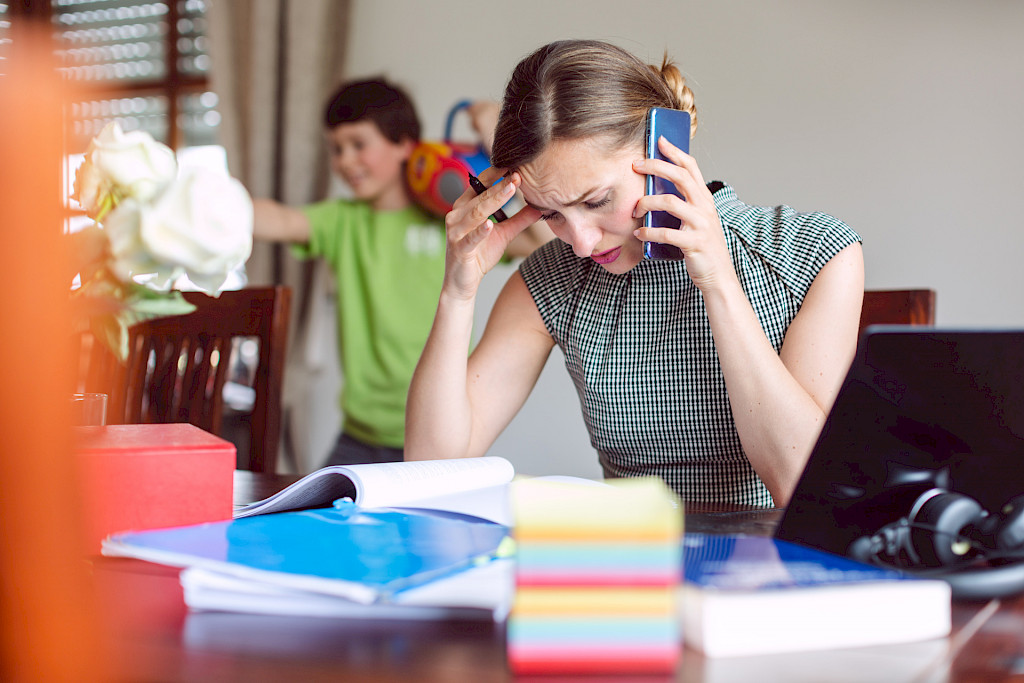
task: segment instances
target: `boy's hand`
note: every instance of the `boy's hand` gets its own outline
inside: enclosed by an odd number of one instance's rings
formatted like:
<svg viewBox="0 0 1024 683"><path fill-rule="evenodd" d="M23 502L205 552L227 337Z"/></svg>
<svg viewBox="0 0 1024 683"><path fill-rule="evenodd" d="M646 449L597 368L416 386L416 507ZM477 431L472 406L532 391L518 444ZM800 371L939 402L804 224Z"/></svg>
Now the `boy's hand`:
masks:
<svg viewBox="0 0 1024 683"><path fill-rule="evenodd" d="M450 295L468 299L475 296L483 276L499 262L512 239L540 218L540 212L527 206L501 223L495 223L487 218L504 205L514 194L522 179L518 173L513 173L492 186L502 175L502 170L491 167L480 174L480 181L489 188L479 196L470 188L456 201L452 210L446 217L447 245L445 287Z"/></svg>

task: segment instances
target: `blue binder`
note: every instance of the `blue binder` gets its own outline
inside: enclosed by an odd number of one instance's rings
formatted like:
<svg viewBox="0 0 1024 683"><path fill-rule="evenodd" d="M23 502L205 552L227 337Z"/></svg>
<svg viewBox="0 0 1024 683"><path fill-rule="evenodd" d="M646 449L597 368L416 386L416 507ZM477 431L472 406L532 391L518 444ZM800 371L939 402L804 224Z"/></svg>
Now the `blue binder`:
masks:
<svg viewBox="0 0 1024 683"><path fill-rule="evenodd" d="M508 536L508 527L469 518L409 511L361 510L350 502L338 501L334 507L255 516L235 520L156 530L119 533L104 541L102 554L136 558L174 566L200 567L272 584L342 596L366 604L385 602L397 592L455 573L497 556L500 543Z"/></svg>

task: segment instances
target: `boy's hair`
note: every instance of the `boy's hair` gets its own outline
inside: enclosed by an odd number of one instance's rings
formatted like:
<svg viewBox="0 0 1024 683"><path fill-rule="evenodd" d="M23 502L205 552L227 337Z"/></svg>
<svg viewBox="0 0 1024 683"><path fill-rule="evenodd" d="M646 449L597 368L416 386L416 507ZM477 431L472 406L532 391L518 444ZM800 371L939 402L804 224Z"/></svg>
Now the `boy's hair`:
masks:
<svg viewBox="0 0 1024 683"><path fill-rule="evenodd" d="M341 124L367 120L373 121L385 137L392 142L398 143L405 139L416 141L420 139L421 126L414 107L411 100L404 91L381 78L343 84L329 99L326 106L324 122L328 129L332 129Z"/></svg>

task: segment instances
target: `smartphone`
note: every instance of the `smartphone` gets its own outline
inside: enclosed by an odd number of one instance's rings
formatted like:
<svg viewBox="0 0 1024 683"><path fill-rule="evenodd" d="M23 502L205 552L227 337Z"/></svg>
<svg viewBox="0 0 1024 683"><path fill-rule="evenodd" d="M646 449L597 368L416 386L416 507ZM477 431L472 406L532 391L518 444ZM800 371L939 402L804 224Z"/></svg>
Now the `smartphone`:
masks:
<svg viewBox="0 0 1024 683"><path fill-rule="evenodd" d="M689 112L665 108L651 108L648 114L646 132L646 158L667 160L658 148L658 141L661 136L685 152L689 154L691 120ZM676 246L652 242L644 242L644 255L646 259L682 260L684 255ZM669 213L662 211L649 211L644 217L644 227L666 227L680 229L681 220ZM673 194L682 197L673 183L659 176L647 175L646 180L646 195Z"/></svg>

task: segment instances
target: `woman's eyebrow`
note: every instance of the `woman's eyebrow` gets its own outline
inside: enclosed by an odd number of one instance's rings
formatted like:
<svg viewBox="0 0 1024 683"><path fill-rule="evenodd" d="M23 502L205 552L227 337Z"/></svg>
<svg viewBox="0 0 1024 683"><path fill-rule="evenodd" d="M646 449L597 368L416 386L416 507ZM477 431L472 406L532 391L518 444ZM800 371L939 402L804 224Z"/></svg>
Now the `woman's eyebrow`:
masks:
<svg viewBox="0 0 1024 683"><path fill-rule="evenodd" d="M578 198L563 205L563 207L570 207L582 203L590 196L597 192L600 188L600 186L595 187L590 189L581 194ZM548 209L535 205L527 200L524 199L525 203L532 209L542 212L548 211Z"/></svg>

